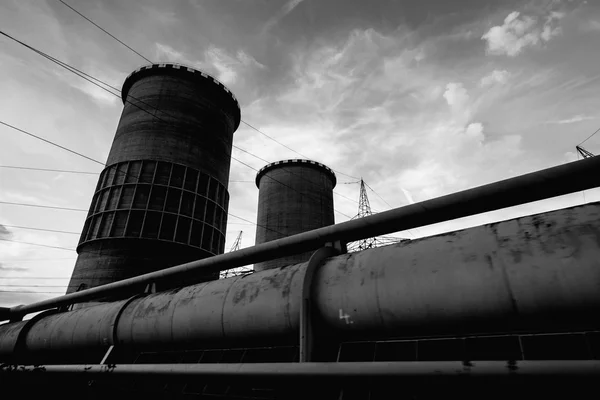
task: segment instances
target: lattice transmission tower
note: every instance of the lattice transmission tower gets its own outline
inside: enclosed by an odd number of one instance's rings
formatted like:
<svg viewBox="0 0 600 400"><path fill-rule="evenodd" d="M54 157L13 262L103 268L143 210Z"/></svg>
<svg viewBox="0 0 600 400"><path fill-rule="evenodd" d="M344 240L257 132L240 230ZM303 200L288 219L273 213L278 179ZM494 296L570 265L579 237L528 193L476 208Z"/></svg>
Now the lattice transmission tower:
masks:
<svg viewBox="0 0 600 400"><path fill-rule="evenodd" d="M589 151L582 147L578 145L576 148L577 152L584 158L594 157L595 155Z"/></svg>
<svg viewBox="0 0 600 400"><path fill-rule="evenodd" d="M220 275L220 279L223 279L241 275L249 274L255 272L251 266L245 266L243 267L235 268L230 270L222 271ZM231 252L239 250L241 246L241 242L243 233L243 231L240 231L229 252Z"/></svg>
<svg viewBox="0 0 600 400"><path fill-rule="evenodd" d="M359 241L348 243L347 248L349 252L355 252L365 250L371 248L398 243L407 239L400 238L389 236L377 236L379 237L374 237L363 239ZM365 182L361 177L360 184L360 190L358 211L357 215L352 218L353 219L361 218L369 216L373 214L368 197Z"/></svg>

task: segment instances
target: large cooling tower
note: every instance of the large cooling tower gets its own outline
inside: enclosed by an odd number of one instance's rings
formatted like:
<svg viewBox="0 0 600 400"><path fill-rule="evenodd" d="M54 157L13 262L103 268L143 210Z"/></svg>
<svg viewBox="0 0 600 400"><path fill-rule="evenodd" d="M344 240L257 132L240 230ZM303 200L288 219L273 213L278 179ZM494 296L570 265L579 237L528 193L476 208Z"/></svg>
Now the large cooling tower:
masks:
<svg viewBox="0 0 600 400"><path fill-rule="evenodd" d="M262 243L330 225L334 224L333 189L336 184L336 176L330 168L318 162L307 160L296 159L275 162L267 165L260 170L256 177L256 184L259 189L259 195L256 240L256 244ZM288 256L273 260L255 264L254 269L258 271L280 267L307 261L312 252Z"/></svg>
<svg viewBox="0 0 600 400"><path fill-rule="evenodd" d="M79 254L68 291L92 287L151 272L175 265L223 253L224 249L229 194L228 185L233 134L240 122L240 107L234 95L222 84L203 72L175 64L155 64L140 68L127 77L122 88L124 107L106 165L100 176L77 249ZM215 274L197 277L199 281L219 278ZM161 283L163 289L175 283Z"/></svg>

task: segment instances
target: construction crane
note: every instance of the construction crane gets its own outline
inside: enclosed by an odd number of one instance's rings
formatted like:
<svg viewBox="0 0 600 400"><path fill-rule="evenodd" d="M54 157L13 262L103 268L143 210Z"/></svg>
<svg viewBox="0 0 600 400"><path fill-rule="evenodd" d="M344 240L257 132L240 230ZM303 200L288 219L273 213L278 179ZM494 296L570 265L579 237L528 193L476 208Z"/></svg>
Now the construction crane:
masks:
<svg viewBox="0 0 600 400"><path fill-rule="evenodd" d="M377 237L366 238L356 242L347 243L347 248L349 252L354 252L376 247L398 243L407 239L400 238L389 236L381 236ZM373 214L367 194L366 185L363 179L361 177L360 183L359 206L357 215L351 219L363 218Z"/></svg>
<svg viewBox="0 0 600 400"><path fill-rule="evenodd" d="M587 158L595 156L595 155L584 148L578 145L576 147L577 152L584 158Z"/></svg>
<svg viewBox="0 0 600 400"><path fill-rule="evenodd" d="M250 266L246 266L242 267L236 268L230 270L222 271L220 275L220 279L230 278L241 275L245 275L254 272L253 268ZM240 231L229 252L231 252L239 250L241 246L241 242L243 233L243 231Z"/></svg>

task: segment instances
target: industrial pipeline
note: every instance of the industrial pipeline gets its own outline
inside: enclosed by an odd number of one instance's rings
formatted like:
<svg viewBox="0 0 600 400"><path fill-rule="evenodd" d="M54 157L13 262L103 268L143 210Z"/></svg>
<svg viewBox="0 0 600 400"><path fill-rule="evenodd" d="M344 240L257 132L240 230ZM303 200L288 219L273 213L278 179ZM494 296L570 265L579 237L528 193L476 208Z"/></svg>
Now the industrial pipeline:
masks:
<svg viewBox="0 0 600 400"><path fill-rule="evenodd" d="M162 279L178 277L192 283L195 276L217 271L226 270L280 257L287 254L295 254L317 249L331 242L344 243L445 221L571 193L600 186L600 157L593 157L542 170L482 186L380 213L367 217L329 226L260 244L249 248L188 263L81 291L27 305L16 306L9 309L0 309L0 320L19 319L26 314L96 299L125 292L136 293L143 291L144 287Z"/></svg>
<svg viewBox="0 0 600 400"><path fill-rule="evenodd" d="M4 360L20 352L49 354L69 350L104 351L113 345L136 349L166 346L198 346L212 344L229 347L266 338L297 344L302 316L303 299L310 298L312 319L320 334L344 338L390 338L468 333L539 331L557 331L568 329L594 330L600 325L593 316L600 310L600 203L585 205L511 220L365 251L328 257L317 268L309 262L216 281L206 282L161 293L137 295L127 299L67 312L48 311L29 320L0 325L0 359Z"/></svg>

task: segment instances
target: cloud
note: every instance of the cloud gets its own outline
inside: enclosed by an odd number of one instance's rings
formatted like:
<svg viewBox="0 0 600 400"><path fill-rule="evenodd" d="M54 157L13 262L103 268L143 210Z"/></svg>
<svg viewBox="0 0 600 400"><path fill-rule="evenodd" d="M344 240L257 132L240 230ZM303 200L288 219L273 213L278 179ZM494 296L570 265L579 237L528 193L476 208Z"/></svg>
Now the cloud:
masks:
<svg viewBox="0 0 600 400"><path fill-rule="evenodd" d="M0 271L10 272L11 271L18 271L20 272L24 271L28 271L28 268L24 267L14 267L6 266L7 263L0 262Z"/></svg>
<svg viewBox="0 0 600 400"><path fill-rule="evenodd" d="M560 34L562 30L555 24L564 17L564 13L553 12L549 14L541 25L536 18L528 16L521 16L520 12L514 11L507 16L502 25L492 27L488 32L483 35L481 39L487 42L486 53L493 55L506 55L512 57L516 56L522 52L525 48L537 45L538 43L547 42L552 38Z"/></svg>
<svg viewBox="0 0 600 400"><path fill-rule="evenodd" d="M563 156L563 163L567 163L571 162L576 161L580 158L575 152L565 152Z"/></svg>
<svg viewBox="0 0 600 400"><path fill-rule="evenodd" d="M0 305L4 307L9 307L18 305L23 304L27 304L36 302L48 299L57 296L57 294L36 294L35 292L19 293L11 293L11 291L0 292ZM30 317L29 315L24 319L29 319Z"/></svg>
<svg viewBox="0 0 600 400"><path fill-rule="evenodd" d="M497 83L500 84L505 84L510 76L509 72L505 70L493 70L490 74L483 77L480 81L480 85L483 87L490 86Z"/></svg>
<svg viewBox="0 0 600 400"><path fill-rule="evenodd" d="M12 235L12 232L8 230L5 226L0 224L0 239L10 239ZM0 271L18 270L16 269L18 268L5 267L5 263L0 262Z"/></svg>
<svg viewBox="0 0 600 400"><path fill-rule="evenodd" d="M481 49L489 44L479 38L492 26L480 27L490 9L478 6L466 11L457 5L452 21L445 18L433 29L412 23L410 14L399 23L392 9L379 4L362 7L350 3L341 8L286 0L272 5L246 5L243 12L233 13L228 2L204 2L198 13L187 12L189 7L175 7L167 20L131 9L105 7L106 21L114 21L117 36L132 38L127 42L137 49L150 48L151 59L179 62L200 68L229 84L242 103L244 119L285 144L340 171L363 177L392 205L430 198L536 169L545 162L556 163L555 140L547 139L548 146L536 152L536 157L522 157L539 139L551 136L551 127L538 122L581 113L591 115L592 106L583 97L548 89L551 84L570 81L576 65L594 66L595 51L582 42L589 59L548 51L548 57L560 57L569 73L563 73L556 63L536 64L538 60L502 60L511 64L491 64ZM7 113L18 115L9 105L23 109L23 121L40 124L29 128L34 132L45 132L48 116L58 115L75 127L74 132L90 132L76 125L104 122L103 129L94 130L94 138L67 134L64 124L56 122L53 138L94 154L109 148L120 108L113 107L115 116L80 109L80 89L71 90L76 96L41 102L37 94L53 99L58 90L42 85L39 68L29 69L25 58L22 76L11 71L9 82L18 82L2 104ZM563 18L528 10L508 21L504 31L514 35L513 52L524 52L555 39L559 21L566 31L569 27ZM34 28L47 25L35 23L23 31L36 43L69 60L79 67L84 54L90 55L88 34L104 36L83 24L54 24L67 30L60 38L81 36L81 43L58 40ZM243 125L235 132L235 144L269 161L298 156ZM115 86L121 86L123 78L140 64L136 56L107 39L100 43L109 52L124 52L111 57L105 52L96 52L100 71L112 66L123 70ZM252 184L230 184L231 213L255 221L257 189ZM84 217L65 217L65 213L23 210L15 224L62 226L63 220L82 225ZM57 190L71 194L63 200L73 204L44 203L87 208L93 187L73 196L83 186L71 175L51 184ZM231 179L253 180L255 172L232 159ZM45 147L43 153L28 162L69 167L59 154L53 159ZM356 214L356 203L336 197L336 208L350 215ZM235 150L233 156L256 168L263 167L264 162ZM355 185L338 185L335 190L353 199L359 197ZM243 245L251 244L253 227L247 226ZM10 162L10 146L3 146L2 155ZM51 107L58 103L73 108L69 112ZM371 201L378 210L386 209L375 196ZM539 37L535 45L523 38L530 34ZM266 26L274 35L256 34ZM85 93L93 101L101 103L104 99ZM70 247L69 237L56 244ZM427 8L432 20L436 19L436 10ZM494 25L504 26L505 13ZM20 252L33 251L34 247L19 247ZM33 108L40 118L29 119ZM46 243L47 237L28 240ZM552 76L540 75L552 67ZM535 118L535 128L525 122ZM504 74L503 67L511 72L510 79ZM585 86L595 90L595 81ZM31 147L23 140L23 151ZM562 47L563 39L552 44ZM507 54L500 46L494 51ZM525 131L529 140L520 140ZM155 29L143 30L150 23ZM56 187L62 182L77 182ZM15 15L9 19L24 21Z"/></svg>
<svg viewBox="0 0 600 400"><path fill-rule="evenodd" d="M155 43L155 57L158 61L173 62L179 62L192 65L194 63L186 57L184 55L182 52L176 50L170 46L165 44L159 43Z"/></svg>
<svg viewBox="0 0 600 400"><path fill-rule="evenodd" d="M472 110L470 97L465 87L459 82L451 82L446 85L446 89L443 95L452 112L453 117L458 125L463 125L467 123L472 116Z"/></svg>
<svg viewBox="0 0 600 400"><path fill-rule="evenodd" d="M461 83L452 82L447 84L446 89L443 95L447 102L451 107L460 107L464 106L469 99L469 97L466 90Z"/></svg>
<svg viewBox="0 0 600 400"><path fill-rule="evenodd" d="M266 69L267 67L263 64L259 63L256 59L248 54L242 50L237 51L237 58L242 65L246 67L255 67L261 69Z"/></svg>
<svg viewBox="0 0 600 400"><path fill-rule="evenodd" d="M105 90L89 82L85 81L75 82L72 85L72 86L90 97L98 104L102 106L115 106L120 104L120 99L116 96Z"/></svg>
<svg viewBox="0 0 600 400"><path fill-rule="evenodd" d="M414 204L415 202L413 198L411 193L407 190L406 189L401 187L402 188L400 188L407 200L408 200L409 204Z"/></svg>
<svg viewBox="0 0 600 400"><path fill-rule="evenodd" d="M223 49L213 45L209 46L202 54L202 59L196 60L166 44L160 43L155 43L155 52L158 59L167 62L176 62L188 65L202 70L213 75L223 83L229 85L236 83L241 72L248 73L248 70L266 69L266 66L260 63L253 57L243 50L239 50L233 54Z"/></svg>
<svg viewBox="0 0 600 400"><path fill-rule="evenodd" d="M5 226L0 224L0 238L3 239L7 239L11 237L12 236L12 232L5 227Z"/></svg>
<svg viewBox="0 0 600 400"><path fill-rule="evenodd" d="M51 73L58 78L64 83L86 95L99 106L106 107L117 106L121 104L120 95L113 89L97 81L93 83L83 78L75 76L70 72L58 67L52 67ZM124 72L116 70L110 67L101 67L95 62L90 59L83 61L82 70L99 80L115 88L119 88L121 83L122 77L126 75Z"/></svg>
<svg viewBox="0 0 600 400"><path fill-rule="evenodd" d="M586 32L600 32L600 21L596 19L588 19L590 20L582 21L579 26L579 27L581 31Z"/></svg>
<svg viewBox="0 0 600 400"><path fill-rule="evenodd" d="M290 0L271 18L266 22L263 29L263 33L267 32L272 28L279 23L279 21L295 9L298 5L305 0Z"/></svg>
<svg viewBox="0 0 600 400"><path fill-rule="evenodd" d="M472 140L478 143L482 143L484 139L483 130L483 125L479 122L473 122L475 123L471 123L466 127L465 132L465 134L469 140Z"/></svg>
<svg viewBox="0 0 600 400"><path fill-rule="evenodd" d="M362 175L367 182L377 182L383 197L400 199L402 203L434 197L478 183L485 183L498 179L517 165L514 161L521 153L521 137L517 134L509 135L499 132L476 118L478 110L489 96L478 85L471 89L460 80L449 79L449 73L432 58L428 63L416 64L415 57L426 43L408 38L401 31L386 35L374 29L355 29L344 39L301 50L294 54L295 65L290 85L281 88L277 96L261 99L245 110L265 132L273 132L288 145L329 165L356 176ZM236 137L243 148L260 148L267 145L266 154L277 154L280 159L289 155L253 137L247 139L241 131ZM490 79L505 81L506 73L499 69ZM383 209L388 206L373 204L374 208ZM320 143L318 150L311 144L316 141ZM351 198L356 194L341 192ZM492 130L489 138L486 134L487 129ZM355 214L354 210L345 213Z"/></svg>
<svg viewBox="0 0 600 400"><path fill-rule="evenodd" d="M226 84L231 84L237 79L237 73L234 66L240 62L238 60L230 56L224 51L213 46L211 46L206 53L206 62L217 71L217 75L219 80Z"/></svg>
<svg viewBox="0 0 600 400"><path fill-rule="evenodd" d="M567 124L576 123L588 120L592 120L596 119L596 118L592 116L576 115L576 116L569 118L565 119L557 120L546 121L546 123L551 124Z"/></svg>

